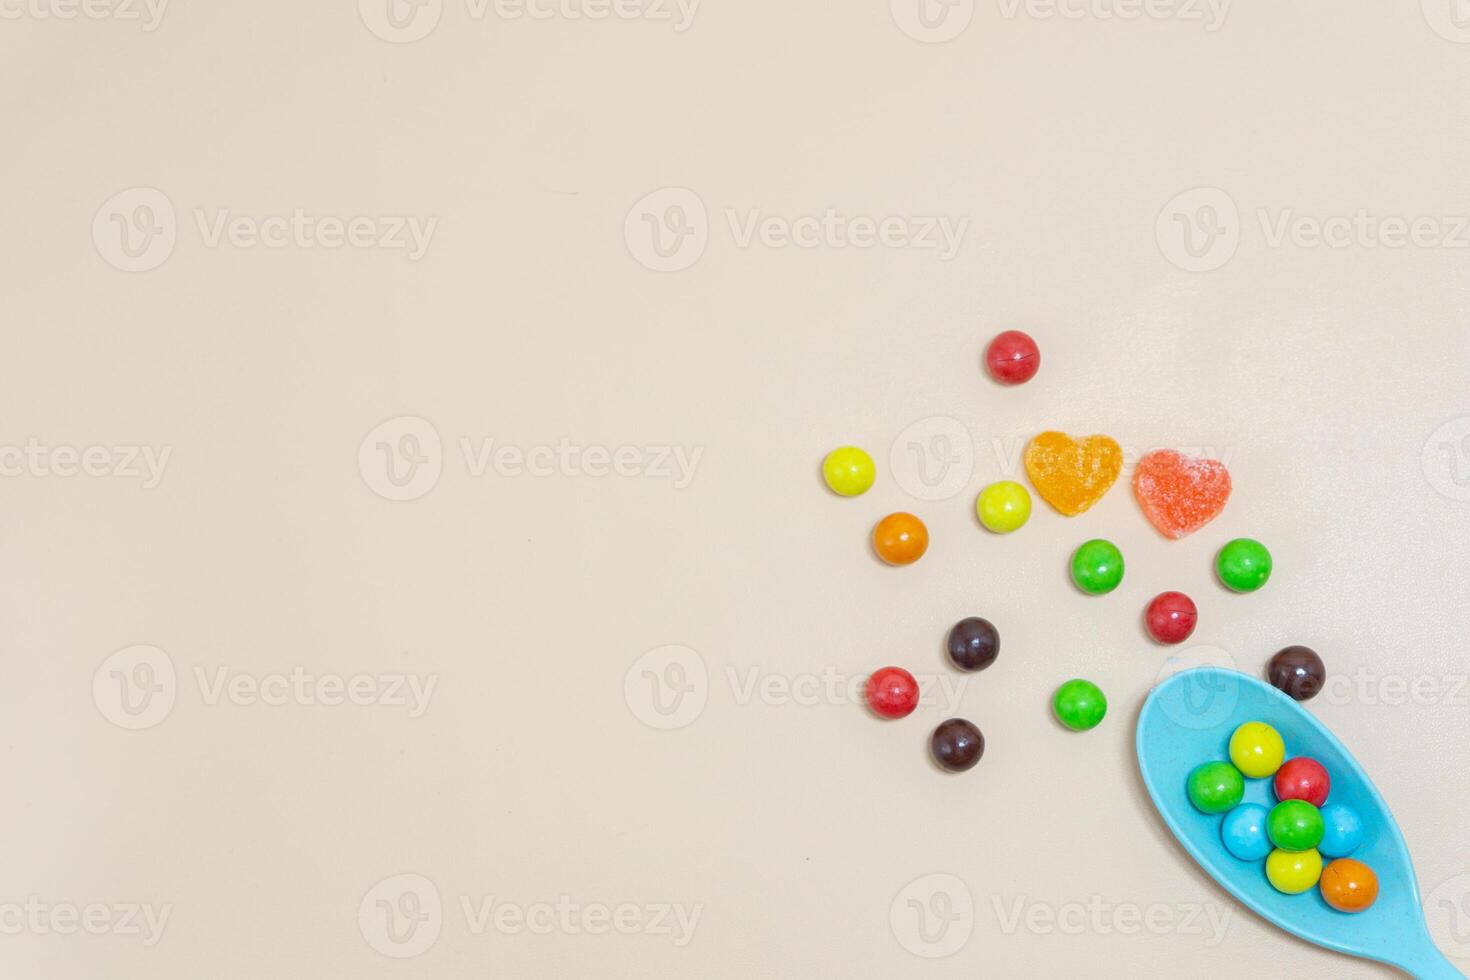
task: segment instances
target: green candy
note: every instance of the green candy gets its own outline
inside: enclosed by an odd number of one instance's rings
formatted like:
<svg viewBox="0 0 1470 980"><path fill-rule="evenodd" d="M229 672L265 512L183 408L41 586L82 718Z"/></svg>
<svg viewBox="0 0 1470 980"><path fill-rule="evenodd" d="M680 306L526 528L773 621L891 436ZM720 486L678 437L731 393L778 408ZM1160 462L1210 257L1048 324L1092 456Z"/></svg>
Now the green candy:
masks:
<svg viewBox="0 0 1470 980"><path fill-rule="evenodd" d="M1236 592L1254 592L1266 583L1272 571L1272 557L1267 548L1258 541L1247 538L1237 538L1226 543L1217 555L1216 564L1217 575L1224 585Z"/></svg>
<svg viewBox="0 0 1470 980"><path fill-rule="evenodd" d="M1118 548L1111 542L1103 539L1093 539L1084 543L1074 552L1071 562L1071 575L1076 585L1084 592L1095 595L1106 594L1116 588L1121 582L1124 572L1123 556Z"/></svg>
<svg viewBox="0 0 1470 980"><path fill-rule="evenodd" d="M1202 764L1189 773L1187 785L1189 798L1196 808L1207 814L1222 814L1232 809L1242 801L1244 792L1244 778L1237 768L1229 763L1217 761Z"/></svg>
<svg viewBox="0 0 1470 980"><path fill-rule="evenodd" d="M1281 850L1299 852L1314 849L1320 844L1325 832L1325 822L1318 808L1305 800L1293 799L1278 803L1269 813L1266 822L1267 833L1272 843Z"/></svg>
<svg viewBox="0 0 1470 980"><path fill-rule="evenodd" d="M1102 691L1092 682L1082 679L1072 679L1061 685L1054 694L1053 709L1059 721L1072 731L1085 731L1096 727L1103 719L1107 710L1107 701Z"/></svg>

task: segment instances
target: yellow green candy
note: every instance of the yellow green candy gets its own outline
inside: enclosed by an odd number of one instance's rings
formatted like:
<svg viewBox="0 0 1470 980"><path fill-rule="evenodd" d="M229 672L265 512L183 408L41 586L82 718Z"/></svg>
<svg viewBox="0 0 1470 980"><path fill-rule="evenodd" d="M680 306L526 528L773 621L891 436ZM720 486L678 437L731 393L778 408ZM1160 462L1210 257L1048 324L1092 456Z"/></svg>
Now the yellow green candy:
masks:
<svg viewBox="0 0 1470 980"><path fill-rule="evenodd" d="M989 485L980 492L976 502L976 508L979 519L983 526L995 533L1009 533L1022 527L1028 521L1031 511L1031 498L1025 487L1015 481L1001 481Z"/></svg>
<svg viewBox="0 0 1470 980"><path fill-rule="evenodd" d="M1262 722L1247 722L1236 728L1229 742L1230 759L1245 777L1255 779L1265 778L1274 774L1284 762L1285 748L1283 739L1273 727Z"/></svg>
<svg viewBox="0 0 1470 980"><path fill-rule="evenodd" d="M1282 893L1294 895L1305 892L1316 885L1321 876L1323 867L1321 856L1316 849L1294 852L1277 849L1268 856L1266 862L1266 872L1270 884Z"/></svg>
<svg viewBox="0 0 1470 980"><path fill-rule="evenodd" d="M874 461L868 453L855 446L843 446L829 452L823 461L823 475L828 487L838 494L846 497L857 496L867 491L874 483L876 472Z"/></svg>

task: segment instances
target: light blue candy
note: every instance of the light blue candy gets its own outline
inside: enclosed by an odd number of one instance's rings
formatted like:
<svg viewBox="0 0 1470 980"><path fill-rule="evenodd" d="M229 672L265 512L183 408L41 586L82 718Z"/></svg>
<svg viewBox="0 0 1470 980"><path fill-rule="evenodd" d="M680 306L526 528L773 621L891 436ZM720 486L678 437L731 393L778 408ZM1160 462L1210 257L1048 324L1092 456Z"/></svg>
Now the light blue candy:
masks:
<svg viewBox="0 0 1470 980"><path fill-rule="evenodd" d="M1221 835L1226 848L1237 858L1244 861L1260 860L1266 858L1273 848L1266 831L1267 809L1262 805L1248 803L1237 806L1228 812L1222 820Z"/></svg>
<svg viewBox="0 0 1470 980"><path fill-rule="evenodd" d="M1363 841L1364 833L1363 823L1356 811L1344 804L1330 804L1322 808L1321 813L1325 826L1324 836L1318 847L1319 852L1326 857L1335 858L1347 856L1357 849Z"/></svg>

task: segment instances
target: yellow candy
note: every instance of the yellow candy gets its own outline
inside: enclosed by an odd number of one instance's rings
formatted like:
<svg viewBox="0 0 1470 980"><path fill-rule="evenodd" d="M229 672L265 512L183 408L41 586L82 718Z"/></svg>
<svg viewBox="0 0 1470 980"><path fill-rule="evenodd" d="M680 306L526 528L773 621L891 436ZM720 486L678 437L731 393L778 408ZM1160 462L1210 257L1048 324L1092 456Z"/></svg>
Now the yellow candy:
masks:
<svg viewBox="0 0 1470 980"><path fill-rule="evenodd" d="M1321 857L1317 849L1295 852L1276 849L1266 859L1266 874L1271 885L1285 894L1300 894L1314 887L1321 877L1323 866Z"/></svg>
<svg viewBox="0 0 1470 980"><path fill-rule="evenodd" d="M1031 498L1023 485L1013 481L1000 481L984 488L977 498L976 509L980 521L990 531L998 533L1009 533L1018 529L1026 523L1031 513Z"/></svg>
<svg viewBox="0 0 1470 980"><path fill-rule="evenodd" d="M1122 451L1115 439L1096 434L1079 441L1061 432L1047 431L1038 435L1029 443L1025 452L1025 466L1029 479L1043 499L1065 516L1074 516L1087 510L1103 496L1116 480L1122 468Z"/></svg>
<svg viewBox="0 0 1470 980"><path fill-rule="evenodd" d="M1261 722L1248 722L1239 726L1232 735L1229 744L1229 752L1232 763L1248 778L1258 779L1272 776L1283 764L1285 757L1285 748L1283 739L1273 727Z"/></svg>
<svg viewBox="0 0 1470 980"><path fill-rule="evenodd" d="M873 485L876 474L876 467L870 455L860 448L849 446L843 446L829 452L823 461L823 476L828 486L841 496L855 496L864 493Z"/></svg>

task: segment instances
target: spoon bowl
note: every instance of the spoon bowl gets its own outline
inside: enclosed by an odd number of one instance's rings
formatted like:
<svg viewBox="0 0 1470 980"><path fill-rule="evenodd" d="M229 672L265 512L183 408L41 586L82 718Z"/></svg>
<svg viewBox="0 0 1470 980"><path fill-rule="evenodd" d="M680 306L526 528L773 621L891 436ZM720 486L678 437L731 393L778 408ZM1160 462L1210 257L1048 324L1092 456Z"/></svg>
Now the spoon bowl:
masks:
<svg viewBox="0 0 1470 980"><path fill-rule="evenodd" d="M1392 814L1366 773L1337 738L1300 704L1270 685L1239 672L1213 667L1201 667L1176 673L1156 686L1144 703L1136 728L1136 751L1142 778L1158 812L1183 847L1216 881L1252 911L1286 931L1330 950L1391 964L1417 977L1438 980L1464 977L1436 948L1426 926L1411 858ZM1307 755L1321 763L1332 777L1328 803L1345 803L1357 811L1364 824L1364 841L1350 856L1368 865L1377 875L1380 887L1378 901L1364 912L1348 914L1331 908L1316 887L1298 896L1277 892L1266 879L1263 861L1241 861L1226 850L1221 839L1221 815L1206 815L1193 807L1185 790L1189 772L1204 761L1229 760L1228 743L1234 728L1247 721L1262 721L1277 729L1285 742L1288 758ZM1277 802L1269 779L1246 779L1244 802L1272 806Z"/></svg>

